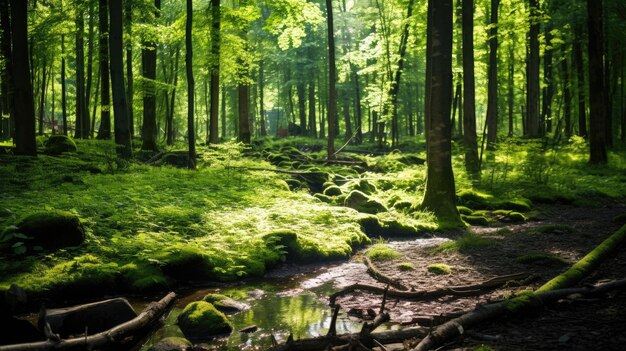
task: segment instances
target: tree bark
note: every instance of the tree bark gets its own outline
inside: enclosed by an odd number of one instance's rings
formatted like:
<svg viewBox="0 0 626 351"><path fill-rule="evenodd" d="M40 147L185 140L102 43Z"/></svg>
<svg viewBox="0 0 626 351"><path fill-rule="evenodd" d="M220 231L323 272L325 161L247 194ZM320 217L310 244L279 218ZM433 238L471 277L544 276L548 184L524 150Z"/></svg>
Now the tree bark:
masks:
<svg viewBox="0 0 626 351"><path fill-rule="evenodd" d="M173 88L171 94L169 97L169 103L166 101L168 105L166 120L166 145L174 145L174 133L175 135L174 126L174 119L175 103L178 80L180 52L180 46L176 45L175 52L174 66L172 70L172 82Z"/></svg>
<svg viewBox="0 0 626 351"><path fill-rule="evenodd" d="M89 18L88 23L88 33L87 56L87 73L86 78L85 101L85 115L88 122L86 125L87 127L87 137L92 137L92 127L89 115L90 107L91 95L93 74L93 70L94 26L94 20L95 16L94 11L94 1L89 1L88 6L88 14Z"/></svg>
<svg viewBox="0 0 626 351"><path fill-rule="evenodd" d="M488 102L486 119L487 127L487 150L495 150L495 144L497 140L498 112L498 69L497 65L498 61L497 53L498 47L498 18L499 0L491 0L491 17L489 33L489 46L490 50L489 57L488 80Z"/></svg>
<svg viewBox="0 0 626 351"><path fill-rule="evenodd" d="M110 59L111 81L113 97L115 143L119 145L118 150L118 154L125 159L129 159L132 155L131 136L129 126L127 96L125 90L123 66L123 41L122 0L109 0L110 24L109 41Z"/></svg>
<svg viewBox="0 0 626 351"><path fill-rule="evenodd" d="M478 150L476 128L475 91L475 81L473 33L474 0L462 0L462 21L463 61L463 95L464 93L463 102L463 126L464 131L463 136L465 155L465 167L468 173L473 177L478 177L480 174L480 165L478 155Z"/></svg>
<svg viewBox="0 0 626 351"><path fill-rule="evenodd" d="M540 54L539 41L540 21L539 0L528 0L530 5L530 28L528 34L527 91L527 133L530 138L537 138L542 136L541 132L542 128L539 122L539 78Z"/></svg>
<svg viewBox="0 0 626 351"><path fill-rule="evenodd" d="M452 87L452 21L453 7L452 0L439 0L429 2L429 7L432 12L432 39L430 43L431 47L429 53L432 57L430 61L431 71L431 76L427 76L426 84L430 86L430 97L431 101L429 123L427 158L428 162L426 188L424 198L421 206L434 212L439 221L451 226L461 226L462 224L456 205L454 177L451 162L451 123L450 119Z"/></svg>
<svg viewBox="0 0 626 351"><path fill-rule="evenodd" d="M219 141L218 125L219 115L219 105L220 73L220 55L221 27L220 0L211 0L211 24L211 61L210 74L211 78L210 87L210 125L209 142L216 145ZM222 136L225 137L225 130Z"/></svg>
<svg viewBox="0 0 626 351"><path fill-rule="evenodd" d="M238 122L239 126L238 133L238 140L243 143L249 144L251 140L251 136L249 124L249 120L250 112L249 114L250 96L250 86L245 84L241 83L238 86Z"/></svg>
<svg viewBox="0 0 626 351"><path fill-rule="evenodd" d="M85 104L86 100L85 87L85 75L84 71L85 67L84 60L84 19L83 8L84 0L76 0L76 20L75 18L76 27L75 41L76 51L76 109L75 138L88 138L89 129L89 119Z"/></svg>
<svg viewBox="0 0 626 351"><path fill-rule="evenodd" d="M44 124L45 111L46 91L47 79L49 74L47 70L47 58L45 55L43 59L42 70L41 89L39 97L39 105L38 118L39 120L38 127L39 125L38 134L43 136L45 127Z"/></svg>
<svg viewBox="0 0 626 351"><path fill-rule="evenodd" d="M135 135L134 106L134 89L133 66L133 58L132 43L130 42L126 44L126 71L127 91L128 113L128 120L129 130L131 138ZM133 0L125 0L124 19L124 24L126 27L126 32L129 37L132 37L132 22Z"/></svg>
<svg viewBox="0 0 626 351"><path fill-rule="evenodd" d="M186 17L185 44L186 52L185 59L186 69L187 85L188 105L187 109L188 113L188 138L189 160L188 168L195 169L196 165L195 136L194 110L195 84L193 74L193 56L192 33L192 20L193 10L192 6L193 2L192 0L186 0Z"/></svg>
<svg viewBox="0 0 626 351"><path fill-rule="evenodd" d="M508 113L508 136L511 137L514 135L514 121L513 117L514 115L514 97L515 99L514 90L515 82L514 78L515 60L515 56L513 47L512 45L509 49L508 74L508 91L507 95Z"/></svg>
<svg viewBox="0 0 626 351"><path fill-rule="evenodd" d="M590 107L590 163L595 164L605 164L608 162L607 153L606 132L605 125L606 111L604 106L606 93L604 83L603 50L603 10L601 1L587 0L587 7L589 39L588 45L589 59L589 85Z"/></svg>
<svg viewBox="0 0 626 351"><path fill-rule="evenodd" d="M313 80L310 80L308 88L308 106L309 110L308 117L309 121L308 126L309 124L308 130L309 136L315 138L317 137L317 132L316 107L315 86Z"/></svg>
<svg viewBox="0 0 626 351"><path fill-rule="evenodd" d="M99 54L100 76L101 91L100 92L100 125L97 139L109 140L111 138L110 99L110 84L109 77L110 73L109 62L109 50L108 39L109 35L108 12L108 0L99 0Z"/></svg>
<svg viewBox="0 0 626 351"><path fill-rule="evenodd" d="M561 66L563 86L564 118L565 129L564 131L566 139L569 139L571 135L572 130L571 109L572 111L571 104L572 100L571 95L571 87L569 70L569 66L567 60L567 56L561 61Z"/></svg>
<svg viewBox="0 0 626 351"><path fill-rule="evenodd" d="M14 110L12 106L11 90L12 92L12 77L13 73L11 53L11 30L9 0L0 0L0 59L2 59L2 65L0 68L0 76L1 84L0 88L1 108L0 113L2 116L0 119L2 123L2 135L0 135L3 139L9 139L14 135L13 122L15 118ZM3 118L9 115L8 119Z"/></svg>
<svg viewBox="0 0 626 351"><path fill-rule="evenodd" d="M544 86L542 94L543 95L542 106L542 116L541 121L545 124L547 133L552 131L552 103L554 92L553 65L552 29L551 21L545 25L544 36L546 42L546 46L544 56L544 65L543 69L544 79ZM569 133L565 135L569 137Z"/></svg>
<svg viewBox="0 0 626 351"><path fill-rule="evenodd" d="M334 145L335 135L335 127L337 111L336 71L334 31L332 0L326 0L327 18L328 53L329 69L328 94L328 115L327 119L328 127L327 150L327 159L335 159L335 149Z"/></svg>
<svg viewBox="0 0 626 351"><path fill-rule="evenodd" d="M15 110L15 154L20 155L37 156L35 117L33 91L31 83L31 75L28 55L29 51L28 44L28 29L27 2L22 0L10 0L11 30L12 52L11 60L13 71L12 91L11 96L13 102L12 104Z"/></svg>
<svg viewBox="0 0 626 351"><path fill-rule="evenodd" d="M143 113L142 136L142 150L155 151L158 149L157 140L156 105L156 77L157 55L157 44L153 41L147 41L142 44L142 75L144 79L143 84ZM154 19L150 18L150 20L158 21L160 14L161 0L154 0L154 4L155 10L154 15Z"/></svg>
<svg viewBox="0 0 626 351"><path fill-rule="evenodd" d="M63 34L61 37L61 54L62 58L61 65L61 89L62 115L63 131L63 135L68 135L67 110L67 103L66 70L65 47L65 37Z"/></svg>
<svg viewBox="0 0 626 351"><path fill-rule="evenodd" d="M263 60L259 64L259 109L260 121L259 119L260 136L263 137L267 135L266 117L264 105L265 104L264 97L265 90L264 73L265 68Z"/></svg>
<svg viewBox="0 0 626 351"><path fill-rule="evenodd" d="M306 87L303 81L304 79L303 75L298 76L299 81L296 87L298 102L299 121L302 135L308 135L307 128L307 122L306 113L307 115L306 106ZM300 67L298 72L302 72L302 67Z"/></svg>
<svg viewBox="0 0 626 351"><path fill-rule="evenodd" d="M586 138L588 136L587 127L586 109L585 78L582 43L582 26L576 26L574 32L575 36L574 37L573 49L574 61L576 67L577 79L578 114L578 135Z"/></svg>

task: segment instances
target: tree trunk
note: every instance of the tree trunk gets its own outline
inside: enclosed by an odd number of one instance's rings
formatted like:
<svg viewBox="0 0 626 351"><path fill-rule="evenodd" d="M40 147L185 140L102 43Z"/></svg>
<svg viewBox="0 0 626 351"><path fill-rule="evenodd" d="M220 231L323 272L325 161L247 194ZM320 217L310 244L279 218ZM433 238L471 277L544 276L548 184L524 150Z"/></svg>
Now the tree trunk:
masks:
<svg viewBox="0 0 626 351"><path fill-rule="evenodd" d="M227 135L227 131L226 114L226 87L222 85L221 90L222 88L221 97L221 126L222 138L226 139ZM211 91L213 92L212 88Z"/></svg>
<svg viewBox="0 0 626 351"><path fill-rule="evenodd" d="M361 144L363 139L362 120L361 95L361 90L358 73L357 72L353 65L351 65L351 69L354 81L355 89L355 124L357 129L356 132L356 143Z"/></svg>
<svg viewBox="0 0 626 351"><path fill-rule="evenodd" d="M327 18L328 53L329 69L328 94L328 115L327 119L328 127L327 152L327 159L335 159L335 150L334 146L335 134L335 128L337 109L336 73L335 48L333 22L333 17L332 0L326 0Z"/></svg>
<svg viewBox="0 0 626 351"><path fill-rule="evenodd" d="M156 81L157 51L157 44L152 41L142 43L142 75L144 79L143 84L143 113L142 136L142 150L155 151L158 149L157 140L156 105ZM160 15L161 0L154 0L155 11L153 20L157 22Z"/></svg>
<svg viewBox="0 0 626 351"><path fill-rule="evenodd" d="M316 124L317 126L316 115L316 107L315 86L313 80L310 80L308 88L308 102L309 114L308 112L309 123L308 132L310 137L317 138L317 131Z"/></svg>
<svg viewBox="0 0 626 351"><path fill-rule="evenodd" d="M15 153L19 155L37 156L34 102L32 85L31 84L30 69L28 57L28 33L27 2L20 0L10 0L11 28L13 81L11 96L15 110Z"/></svg>
<svg viewBox="0 0 626 351"><path fill-rule="evenodd" d="M85 91L85 76L84 71L85 67L84 60L84 21L83 8L84 0L76 0L76 34L75 38L76 50L76 113L75 138L88 138L89 129L89 119L85 104L86 100Z"/></svg>
<svg viewBox="0 0 626 351"><path fill-rule="evenodd" d="M572 130L571 111L571 102L572 102L570 86L570 80L569 67L566 56L561 62L561 66L563 85L564 115L565 133L566 139L570 138Z"/></svg>
<svg viewBox="0 0 626 351"><path fill-rule="evenodd" d="M15 117L14 110L12 106L12 99L11 94L13 82L12 78L13 72L11 53L11 26L9 12L9 0L0 0L0 57L2 64L0 68L0 76L1 84L0 89L1 101L2 99L0 114L3 116L10 116L6 119L0 118L2 122L2 133L1 138L8 139L14 135L13 124Z"/></svg>
<svg viewBox="0 0 626 351"><path fill-rule="evenodd" d="M41 90L39 98L39 112L38 110L39 127L38 134L43 136L44 132L44 119L45 111L46 91L47 79L49 74L47 70L47 58L45 55L43 59L42 69Z"/></svg>
<svg viewBox="0 0 626 351"><path fill-rule="evenodd" d="M89 1L88 6L88 14L89 18L88 23L88 34L87 57L87 72L86 79L85 102L85 114L86 118L87 134L86 138L88 137L92 137L92 128L89 111L90 111L91 92L92 88L93 71L94 31L94 20L95 16L94 9L94 1Z"/></svg>
<svg viewBox="0 0 626 351"><path fill-rule="evenodd" d="M427 157L428 161L426 189L421 207L433 211L439 221L451 226L461 226L462 222L456 207L456 200L454 178L451 161L451 122L450 118L452 94L452 21L453 7L452 0L429 1L429 10L432 14L432 39L430 43L431 47L428 51L430 55L431 76L426 76L426 82L430 87L431 106L430 107L428 140Z"/></svg>
<svg viewBox="0 0 626 351"><path fill-rule="evenodd" d="M166 145L174 145L174 133L175 135L174 126L174 117L175 105L176 93L178 81L179 62L180 56L180 46L176 45L176 51L175 55L174 66L172 70L173 81L172 82L173 88L171 94L169 97L169 102L167 114L166 119ZM165 104L168 104L167 100Z"/></svg>
<svg viewBox="0 0 626 351"><path fill-rule="evenodd" d="M299 81L296 87L298 102L299 121L302 135L308 135L307 131L306 104L306 87L304 81L303 83L304 77L300 74ZM299 70L300 71L302 70L301 66Z"/></svg>
<svg viewBox="0 0 626 351"><path fill-rule="evenodd" d="M131 137L135 135L134 106L134 90L133 67L133 61L132 44L130 41L126 46L126 69L127 91L128 113L128 118L129 130ZM129 37L132 37L132 18L133 0L125 0L124 23L126 27L126 31Z"/></svg>
<svg viewBox="0 0 626 351"><path fill-rule="evenodd" d="M574 64L575 62L577 77L577 85L578 107L578 135L586 138L588 134L587 130L586 105L585 97L586 99L585 88L585 77L583 56L582 43L582 26L576 26L574 33L575 34L573 46Z"/></svg>
<svg viewBox="0 0 626 351"><path fill-rule="evenodd" d="M211 22L211 62L210 73L211 77L210 88L210 125L209 142L216 145L219 141L218 129L219 109L220 69L220 44L221 38L220 29L221 25L220 0L211 0L211 13L212 17ZM223 126L223 131L222 136L225 137L225 126Z"/></svg>
<svg viewBox="0 0 626 351"><path fill-rule="evenodd" d="M123 158L128 159L132 156L131 137L129 127L127 96L125 90L123 64L123 43L122 0L109 0L110 22L109 42L110 58L111 81L113 97L115 143L122 146L118 148L119 155Z"/></svg>
<svg viewBox="0 0 626 351"><path fill-rule="evenodd" d="M62 58L61 67L61 91L62 113L63 135L68 135L67 114L67 103L66 70L65 47L65 37L63 34L61 37L61 54Z"/></svg>
<svg viewBox="0 0 626 351"><path fill-rule="evenodd" d="M238 133L238 140L243 143L249 144L251 140L251 136L249 124L249 120L250 112L249 114L250 96L250 88L247 84L240 83L238 86L238 126L239 124Z"/></svg>
<svg viewBox="0 0 626 351"><path fill-rule="evenodd" d="M495 144L497 140L498 108L498 70L497 66L498 60L497 56L498 44L498 39L497 35L499 0L491 0L491 20L489 32L489 44L490 50L489 57L488 80L488 102L486 119L487 127L487 150L495 150Z"/></svg>
<svg viewBox="0 0 626 351"><path fill-rule="evenodd" d="M540 50L539 43L540 19L539 0L529 0L530 8L530 28L528 34L527 91L527 122L528 136L531 138L537 138L542 136L542 127L539 122L539 82Z"/></svg>
<svg viewBox="0 0 626 351"><path fill-rule="evenodd" d="M344 119L345 129L344 140L345 142L349 142L351 140L353 132L352 131L352 125L350 115L350 100L348 96L347 91L346 93L343 100L343 107Z"/></svg>
<svg viewBox="0 0 626 351"><path fill-rule="evenodd" d="M428 0L427 18L426 41L427 42L426 49L425 86L424 91L425 91L424 106L424 129L426 149L428 158L430 125L431 109L431 95L432 97L431 88L432 86L431 82L432 74L432 51L433 43L432 45L433 35L433 14L434 0Z"/></svg>
<svg viewBox="0 0 626 351"><path fill-rule="evenodd" d="M552 102L554 93L553 70L553 63L552 32L552 26L550 22L545 25L544 34L546 45L544 56L544 65L543 70L544 78L544 82L542 106L542 116L541 121L545 123L547 132L552 132Z"/></svg>
<svg viewBox="0 0 626 351"><path fill-rule="evenodd" d="M474 54L473 39L473 30L474 0L462 0L463 51L463 82L464 86L463 91L464 96L463 101L463 115L464 131L463 136L465 152L465 168L470 175L475 178L480 176L480 165L478 155L478 150L476 129L475 92Z"/></svg>
<svg viewBox="0 0 626 351"><path fill-rule="evenodd" d="M601 1L587 0L587 7L589 38L588 46L589 56L589 85L590 107L590 163L595 164L607 164L607 154L606 134L605 123L606 111L604 106L606 93L604 85L603 51L603 10Z"/></svg>
<svg viewBox="0 0 626 351"><path fill-rule="evenodd" d="M99 0L99 54L100 76L101 91L100 92L100 125L97 139L109 140L111 138L110 99L110 84L109 77L110 73L109 62L109 50L108 39L109 35L108 12L108 0Z"/></svg>
<svg viewBox="0 0 626 351"><path fill-rule="evenodd" d="M508 136L511 137L514 135L514 121L513 117L514 115L514 97L515 99L514 90L515 82L514 78L515 56L513 47L512 45L509 49L508 74L508 91L507 95L508 113Z"/></svg>
<svg viewBox="0 0 626 351"><path fill-rule="evenodd" d="M260 131L260 136L263 137L267 135L266 117L265 112L264 103L265 105L264 96L265 87L264 76L264 61L259 62L259 111L260 119L259 123Z"/></svg>
<svg viewBox="0 0 626 351"><path fill-rule="evenodd" d="M192 6L193 2L192 0L186 0L186 21L185 42L186 54L185 59L187 83L187 87L188 105L187 109L188 113L188 137L189 159L188 167L191 169L195 169L196 161L195 143L194 114L194 105L195 91L193 71L193 56L192 33L192 20L193 10Z"/></svg>

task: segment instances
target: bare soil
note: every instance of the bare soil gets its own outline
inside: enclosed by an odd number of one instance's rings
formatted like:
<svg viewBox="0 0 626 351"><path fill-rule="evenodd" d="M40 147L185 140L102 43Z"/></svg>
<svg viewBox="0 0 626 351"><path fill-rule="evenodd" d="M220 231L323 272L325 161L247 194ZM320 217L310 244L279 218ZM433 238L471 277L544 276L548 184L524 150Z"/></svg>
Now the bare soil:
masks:
<svg viewBox="0 0 626 351"><path fill-rule="evenodd" d="M388 241L402 255L398 260L374 263L383 272L418 290L477 283L500 275L527 272L536 276L536 280L517 286L507 286L476 297L445 297L430 301L389 301L387 305L392 321L404 324L430 326L441 316L472 310L479 304L501 300L524 289L535 289L564 270L568 265L543 262L521 263L515 258L533 253L543 253L559 256L572 265L619 228L611 219L626 212L624 204L607 204L601 207L578 207L558 205L541 206L537 217L522 224L501 224L488 227L474 227L470 230L494 241L493 245L457 252L432 254L432 247L449 238L424 241ZM471 350L482 344L498 350L626 350L626 291L616 291L599 298L589 299L566 299L522 315L511 316L480 326L464 337L446 346L441 350ZM622 249L582 283L595 283L602 280L626 277L626 250ZM353 264L343 265L344 272L333 279L336 288L340 288L357 282L383 286L369 277L356 254ZM378 312L382 297L366 293L357 292L337 299L338 303L346 310L371 308ZM450 275L438 275L428 272L427 266L435 263L446 264L453 268ZM540 234L535 230L551 224L569 225L574 230L556 230ZM408 262L414 266L414 270L401 271L398 264Z"/></svg>

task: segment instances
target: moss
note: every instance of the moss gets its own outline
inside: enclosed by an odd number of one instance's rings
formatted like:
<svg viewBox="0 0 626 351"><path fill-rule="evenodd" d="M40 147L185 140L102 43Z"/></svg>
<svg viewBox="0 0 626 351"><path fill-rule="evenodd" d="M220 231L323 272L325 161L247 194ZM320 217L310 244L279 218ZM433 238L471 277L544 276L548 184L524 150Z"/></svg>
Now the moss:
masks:
<svg viewBox="0 0 626 351"><path fill-rule="evenodd" d="M279 251L283 257L282 260L301 263L322 260L345 258L347 255L342 255L335 252L326 252L305 237L299 236L296 232L289 230L278 230L263 235L263 239L268 247L272 248ZM274 262L270 262L272 265Z"/></svg>
<svg viewBox="0 0 626 351"><path fill-rule="evenodd" d="M279 153L269 153L266 158L271 164L276 165L280 164L282 162L289 162L290 160L291 159L287 156Z"/></svg>
<svg viewBox="0 0 626 351"><path fill-rule="evenodd" d="M365 255L371 259L372 261L376 261L380 262L392 260L400 257L400 254L395 250L391 248L387 245L383 243L376 243L366 250Z"/></svg>
<svg viewBox="0 0 626 351"><path fill-rule="evenodd" d="M292 191L303 188L303 184L299 181L295 179L286 179L285 181L287 184L290 190Z"/></svg>
<svg viewBox="0 0 626 351"><path fill-rule="evenodd" d="M311 192L315 193L319 193L323 191L323 186L329 179L329 173L317 170L310 170L306 172L298 175L302 181L306 183L311 191Z"/></svg>
<svg viewBox="0 0 626 351"><path fill-rule="evenodd" d="M457 206L457 209L461 215L471 215L473 212L474 211L469 208L464 206Z"/></svg>
<svg viewBox="0 0 626 351"><path fill-rule="evenodd" d="M488 194L473 190L465 189L457 193L458 200L459 204L473 209L484 210L503 209L524 212L530 211L532 207L532 202L528 199L520 197L508 199L500 199Z"/></svg>
<svg viewBox="0 0 626 351"><path fill-rule="evenodd" d="M545 224L547 225L542 225L531 229L530 232L537 234L556 234L558 235L571 233L575 231L575 230L572 226L563 224Z"/></svg>
<svg viewBox="0 0 626 351"><path fill-rule="evenodd" d="M519 222L523 222L527 220L526 216L525 216L521 213L513 211L508 214L507 219L510 222L518 223Z"/></svg>
<svg viewBox="0 0 626 351"><path fill-rule="evenodd" d="M448 275L452 273L452 268L449 266L445 264L431 264L427 266L427 270L431 273L438 275Z"/></svg>
<svg viewBox="0 0 626 351"><path fill-rule="evenodd" d="M319 193L317 193L313 195L315 198L323 202L328 204L333 203L333 198L330 198L332 197Z"/></svg>
<svg viewBox="0 0 626 351"><path fill-rule="evenodd" d="M515 259L516 262L527 264L546 265L562 266L569 264L566 260L558 256L553 255L544 253L532 253L517 257Z"/></svg>
<svg viewBox="0 0 626 351"><path fill-rule="evenodd" d="M537 305L539 301L535 294L531 291L522 291L515 297L504 301L504 305L505 309L511 312L517 312L521 309L525 309Z"/></svg>
<svg viewBox="0 0 626 351"><path fill-rule="evenodd" d="M371 198L362 192L356 190L352 190L346 198L344 202L345 206L355 209L360 212L374 214L381 212L386 212L387 208L381 203Z"/></svg>
<svg viewBox="0 0 626 351"><path fill-rule="evenodd" d="M196 248L188 246L175 246L155 255L156 259L163 264L162 269L165 274L179 280L204 280L216 278L213 267L208 257Z"/></svg>
<svg viewBox="0 0 626 351"><path fill-rule="evenodd" d="M325 188L323 194L327 196L338 196L342 194L342 189L337 186L333 185Z"/></svg>
<svg viewBox="0 0 626 351"><path fill-rule="evenodd" d="M232 331L232 326L224 314L216 309L212 304L204 301L199 301L188 304L177 318L178 325L187 338L206 338L210 336L229 333Z"/></svg>
<svg viewBox="0 0 626 351"><path fill-rule="evenodd" d="M75 142L70 137L63 135L53 135L48 139L44 142L45 150L46 155L59 155L65 152L77 152L77 146Z"/></svg>
<svg viewBox="0 0 626 351"><path fill-rule="evenodd" d="M120 267L120 270L122 283L126 288L132 292L136 292L140 293L160 291L166 288L170 285L170 282L160 269L144 262L132 262Z"/></svg>
<svg viewBox="0 0 626 351"><path fill-rule="evenodd" d="M403 262L399 264L398 267L399 270L404 272L409 271L411 271L415 269L413 264L409 262Z"/></svg>
<svg viewBox="0 0 626 351"><path fill-rule="evenodd" d="M418 157L417 155L411 154L405 154L397 158L397 161L403 163L403 164L412 166L413 165L421 165L425 164L426 161L422 158Z"/></svg>
<svg viewBox="0 0 626 351"><path fill-rule="evenodd" d="M52 211L40 212L32 214L24 218L18 223L16 231L25 235L33 239L27 241L28 245L35 246L40 246L46 249L59 249L64 247L81 245L85 238L85 230L78 216L68 212L54 210Z"/></svg>
<svg viewBox="0 0 626 351"><path fill-rule="evenodd" d="M493 245L494 241L491 239L485 238L474 233L468 232L462 236L458 239L453 241L443 243L433 249L433 253L444 253L460 251L462 252L478 248L487 247Z"/></svg>
<svg viewBox="0 0 626 351"><path fill-rule="evenodd" d="M413 203L412 203L409 201L399 201L392 205L393 207L394 208L399 211L408 211L413 207Z"/></svg>
<svg viewBox="0 0 626 351"><path fill-rule="evenodd" d="M485 226L489 226L489 221L486 217L482 216L474 215L460 215L463 220L471 225Z"/></svg>
<svg viewBox="0 0 626 351"><path fill-rule="evenodd" d="M167 337L162 339L155 344L149 351L165 351L192 350L193 345L190 341L184 338L180 337Z"/></svg>
<svg viewBox="0 0 626 351"><path fill-rule="evenodd" d="M361 179L357 180L351 181L347 183L347 187L351 190L357 190L365 194L370 195L376 193L378 190L376 186L369 181L365 179Z"/></svg>

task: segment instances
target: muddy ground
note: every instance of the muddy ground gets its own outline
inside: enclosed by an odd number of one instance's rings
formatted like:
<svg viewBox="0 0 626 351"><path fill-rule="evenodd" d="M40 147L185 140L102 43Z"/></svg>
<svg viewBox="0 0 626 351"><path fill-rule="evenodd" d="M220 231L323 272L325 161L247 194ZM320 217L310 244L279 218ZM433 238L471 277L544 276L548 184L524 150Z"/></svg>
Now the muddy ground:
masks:
<svg viewBox="0 0 626 351"><path fill-rule="evenodd" d="M620 227L611 220L616 216L626 212L624 204L608 204L602 207L578 207L558 205L542 206L537 217L522 224L501 224L488 227L471 227L473 231L494 240L494 245L460 252L432 254L432 247L448 239L429 240L427 246L419 240L407 241L390 240L388 244L401 253L401 259L385 262L377 262L376 266L383 272L418 290L477 283L496 276L522 272L527 272L536 276L535 280L517 287L509 286L491 291L481 296L460 298L448 297L423 302L389 301L387 305L392 321L408 325L430 326L437 317L456 312L473 310L477 304L500 300L524 289L535 289L567 268L567 264L557 264L545 262L521 263L515 258L532 253L546 253L561 257L571 264L577 261ZM445 346L442 350L471 350L482 344L487 345L496 350L624 350L626 346L626 291L617 291L598 298L565 300L524 314L497 320L474 329L472 334ZM602 280L626 277L626 250L621 249L618 254L604 263L601 268L585 279L584 283L595 283ZM337 289L357 282L383 286L367 275L365 266L359 263L359 255L355 255L353 263L343 267L344 273L337 277L325 277L334 280ZM381 301L380 296L357 292L338 299L338 303L346 310L371 308L378 311ZM427 266L434 263L447 264L453 268L450 275L438 275L428 272ZM573 230L558 229L544 233L535 232L550 224L562 224L570 226ZM415 270L400 272L399 263L411 262ZM353 272L345 272L346 267Z"/></svg>

